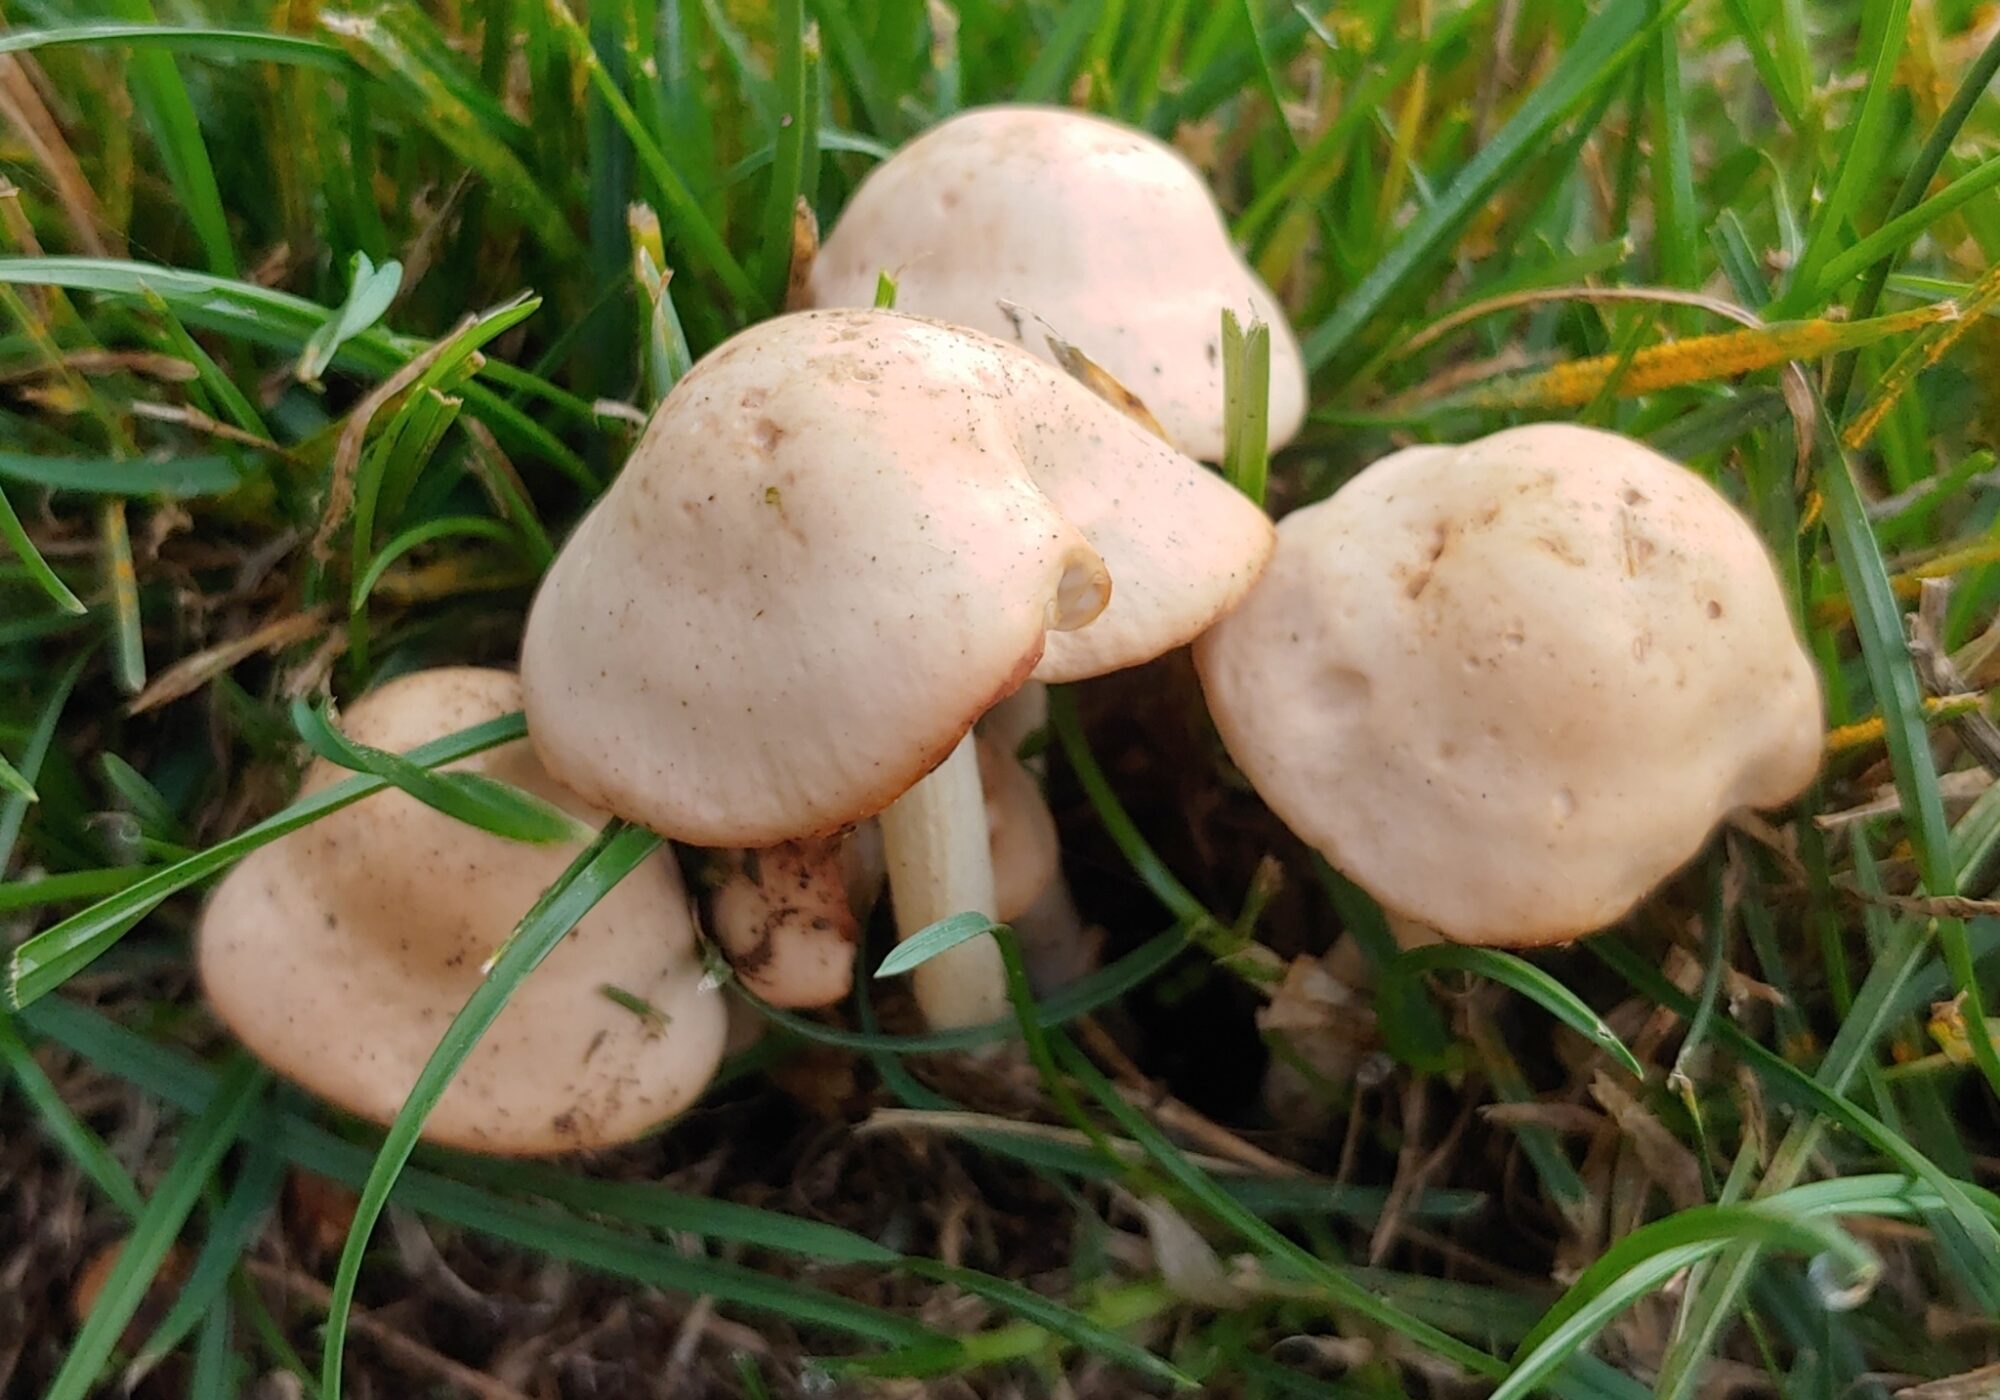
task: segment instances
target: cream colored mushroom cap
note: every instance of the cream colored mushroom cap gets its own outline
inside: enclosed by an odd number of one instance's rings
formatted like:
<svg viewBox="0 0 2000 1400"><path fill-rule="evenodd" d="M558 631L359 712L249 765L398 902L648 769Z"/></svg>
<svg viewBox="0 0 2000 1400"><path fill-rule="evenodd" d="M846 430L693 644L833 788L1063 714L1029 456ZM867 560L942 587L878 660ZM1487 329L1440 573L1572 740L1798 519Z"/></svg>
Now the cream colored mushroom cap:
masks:
<svg viewBox="0 0 2000 1400"><path fill-rule="evenodd" d="M1031 321L1016 324L998 304L1002 299L1032 312L1142 398L1177 446L1197 457L1216 461L1224 448L1220 315L1225 307L1271 326L1270 437L1275 446L1291 439L1305 418L1306 385L1302 357L1282 308L1237 251L1207 186L1185 157L1143 131L1088 114L1052 107L994 106L965 111L921 135L868 175L849 202L815 259L807 293L815 306L871 306L880 272L897 279L897 308L978 329L1047 356L1044 332Z"/></svg>
<svg viewBox="0 0 2000 1400"><path fill-rule="evenodd" d="M392 791L372 795L253 852L216 889L201 919L198 960L209 1003L256 1056L320 1096L379 1124L391 1121L453 1017L482 980L481 965L582 848L577 844L527 845L489 835ZM693 1103L719 1063L725 1032L724 993L704 984L689 905L676 864L661 853L618 883L520 986L463 1066L425 1124L425 1138L495 1155L551 1153L629 1141ZM362 744L397 751L520 708L520 685L510 672L445 667L406 675L358 699L344 715L343 731ZM594 825L605 819L549 779L526 742L513 742L450 766L521 786ZM641 998L665 1018L655 1025L602 993L607 985ZM348 775L322 760L311 766L302 791L315 793Z"/></svg>
<svg viewBox="0 0 2000 1400"><path fill-rule="evenodd" d="M1519 946L1564 941L1605 927L1694 855L1730 809L1783 804L1812 781L1822 748L1822 707L1814 667L1799 643L1772 562L1751 525L1702 478L1635 442L1603 431L1546 423L1509 430L1464 446L1407 449L1372 465L1330 498L1284 519L1275 561L1248 601L1198 643L1194 654L1214 717L1231 754L1278 816L1390 909L1461 942Z"/></svg>
<svg viewBox="0 0 2000 1400"><path fill-rule="evenodd" d="M986 709L1030 677L1071 680L1139 663L1193 638L1249 589L1273 545L1269 520L1215 474L1169 448L1050 365L987 338L900 313L844 309L779 317L744 332L705 357L660 406L619 478L576 531L545 578L528 619L521 665L531 736L550 772L592 801L675 839L705 846L763 846L838 830L885 808L941 761Z"/></svg>

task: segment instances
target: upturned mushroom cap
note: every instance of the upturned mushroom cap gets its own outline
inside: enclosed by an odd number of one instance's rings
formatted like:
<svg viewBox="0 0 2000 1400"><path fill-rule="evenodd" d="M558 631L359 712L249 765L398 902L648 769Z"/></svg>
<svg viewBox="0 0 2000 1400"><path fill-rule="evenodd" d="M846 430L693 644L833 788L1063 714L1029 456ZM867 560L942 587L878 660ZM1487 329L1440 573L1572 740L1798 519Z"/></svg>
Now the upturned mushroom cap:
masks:
<svg viewBox="0 0 2000 1400"><path fill-rule="evenodd" d="M364 799L252 853L214 891L198 935L200 972L212 1008L259 1058L322 1097L377 1123L390 1122L455 1014L482 980L481 966L582 847L515 843L462 824L395 791ZM425 1123L426 1138L475 1151L503 1154L555 1153L630 1140L691 1104L720 1059L725 1031L724 995L704 985L689 904L675 863L662 853L618 883L519 987ZM362 744L397 751L520 708L520 685L509 672L446 667L403 676L357 700L345 714L344 731ZM513 742L450 766L523 787L594 825L605 820L548 777L525 742ZM311 765L302 790L315 793L348 775L322 760ZM603 993L608 985L643 1000L660 1018L644 1017Z"/></svg>
<svg viewBox="0 0 2000 1400"><path fill-rule="evenodd" d="M947 756L984 710L1032 676L1075 680L1140 662L1193 638L1244 594L1267 558L1273 535L1265 516L1212 472L1172 450L1047 363L987 338L896 312L844 310L779 317L742 333L705 358L661 404L617 482L581 524L545 578L528 620L521 666L532 739L552 774L593 802L678 840L705 846L760 846L835 832L885 808Z"/></svg>
<svg viewBox="0 0 2000 1400"><path fill-rule="evenodd" d="M1179 447L1211 461L1222 453L1224 413L1219 335L1222 308L1271 325L1271 443L1288 441L1303 422L1306 395L1303 360L1282 308L1239 255L1203 179L1177 151L1140 130L1059 107L999 106L969 110L925 132L868 175L852 198L815 259L807 293L815 306L870 306L880 272L897 280L897 308L974 328L1046 355L1041 329L1014 319L998 305L1003 300L1035 314L1140 397Z"/></svg>
<svg viewBox="0 0 2000 1400"><path fill-rule="evenodd" d="M1771 560L1750 524L1703 479L1636 442L1606 432L1546 423L1506 431L1462 447L1411 448L1372 465L1330 499L1286 517L1273 565L1247 602L1197 644L1195 656L1216 723L1232 755L1278 816L1390 909L1464 943L1527 945L1564 941L1609 925L1694 854L1730 809L1783 804L1811 782L1820 756L1823 717L1815 670L1798 640Z"/></svg>

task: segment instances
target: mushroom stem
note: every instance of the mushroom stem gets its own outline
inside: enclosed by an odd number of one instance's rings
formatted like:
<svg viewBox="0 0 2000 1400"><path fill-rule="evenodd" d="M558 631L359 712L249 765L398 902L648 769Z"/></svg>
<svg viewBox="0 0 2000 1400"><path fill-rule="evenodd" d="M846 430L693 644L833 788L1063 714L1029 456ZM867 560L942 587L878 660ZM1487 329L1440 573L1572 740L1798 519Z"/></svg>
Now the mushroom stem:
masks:
<svg viewBox="0 0 2000 1400"><path fill-rule="evenodd" d="M881 814L880 820L899 940L908 938L939 920L964 911L993 915L996 897L985 805L974 738L968 732L947 759ZM1007 1006L1004 967L996 940L983 934L923 963L913 974L915 997L929 1024L944 1029L981 1024L1003 1017Z"/></svg>

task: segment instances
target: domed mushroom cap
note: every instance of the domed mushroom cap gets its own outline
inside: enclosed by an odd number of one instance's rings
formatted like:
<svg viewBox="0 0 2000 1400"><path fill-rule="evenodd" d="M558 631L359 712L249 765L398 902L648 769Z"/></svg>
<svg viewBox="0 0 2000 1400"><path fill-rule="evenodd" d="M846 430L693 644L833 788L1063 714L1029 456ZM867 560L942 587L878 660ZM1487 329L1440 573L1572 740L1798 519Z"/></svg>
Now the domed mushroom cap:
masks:
<svg viewBox="0 0 2000 1400"><path fill-rule="evenodd" d="M1046 355L1044 336L1034 324L1016 322L997 304L1004 299L1034 313L1140 397L1179 447L1209 461L1222 455L1224 421L1220 334L1222 308L1271 325L1270 438L1274 445L1288 441L1304 420L1306 386L1302 358L1282 308L1238 253L1202 177L1176 150L1143 132L1099 117L1059 108L999 105L966 111L921 135L868 175L855 193L814 261L808 290L813 306L870 306L880 272L897 279L897 308L968 326Z"/></svg>
<svg viewBox="0 0 2000 1400"><path fill-rule="evenodd" d="M1462 447L1411 448L1374 464L1328 500L1285 518L1273 564L1248 601L1197 644L1195 656L1216 723L1233 757L1281 819L1388 907L1461 942L1524 946L1568 940L1610 924L1696 852L1728 810L1782 804L1810 783L1820 757L1823 715L1814 667L1798 642L1772 562L1750 524L1703 479L1641 445L1610 433L1547 423L1503 432Z"/></svg>
<svg viewBox="0 0 2000 1400"><path fill-rule="evenodd" d="M706 846L762 846L835 831L885 808L947 756L983 711L1031 676L1072 680L1140 662L1191 639L1245 593L1272 547L1269 520L1218 477L1159 441L1048 364L987 338L900 313L850 310L783 316L745 331L702 360L660 406L620 477L571 538L545 579L528 619L521 665L532 738L551 772L593 801L675 839Z"/></svg>
<svg viewBox="0 0 2000 1400"><path fill-rule="evenodd" d="M219 885L202 916L198 953L202 980L213 1010L259 1058L320 1096L379 1124L391 1121L450 1022L482 980L481 966L582 847L520 844L476 830L392 790L362 800L252 853ZM424 1126L426 1138L474 1151L528 1155L602 1146L634 1138L693 1103L720 1060L725 1029L724 995L704 985L687 898L675 862L661 853L620 881L522 984L458 1073ZM343 731L362 744L397 751L520 708L519 682L509 672L445 667L403 676L357 700L346 713ZM605 819L549 779L526 742L513 742L449 766L518 785L594 825ZM313 793L348 775L322 760L309 769L303 791ZM607 985L641 999L660 1015L646 1018L603 993Z"/></svg>

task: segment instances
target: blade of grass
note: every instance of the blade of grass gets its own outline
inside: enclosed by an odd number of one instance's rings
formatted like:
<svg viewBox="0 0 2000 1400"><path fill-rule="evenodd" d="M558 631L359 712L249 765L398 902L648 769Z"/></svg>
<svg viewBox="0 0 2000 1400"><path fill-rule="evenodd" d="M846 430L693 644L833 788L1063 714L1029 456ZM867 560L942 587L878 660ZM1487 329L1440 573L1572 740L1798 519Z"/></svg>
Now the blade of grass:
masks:
<svg viewBox="0 0 2000 1400"><path fill-rule="evenodd" d="M1404 951L1383 971L1386 977L1414 977L1445 968L1486 978L1506 986L1542 1006L1565 1025L1578 1032L1636 1078L1644 1081L1645 1069L1610 1027L1585 1003L1558 980L1521 957L1496 949L1440 943Z"/></svg>
<svg viewBox="0 0 2000 1400"><path fill-rule="evenodd" d="M217 455L178 456L164 461L133 458L49 456L0 450L0 479L78 494L178 499L227 494L243 484L245 476L229 458Z"/></svg>
<svg viewBox="0 0 2000 1400"><path fill-rule="evenodd" d="M136 1220L144 1211L144 1202L134 1181L100 1138L77 1118L29 1053L9 1013L0 1012L0 1065L7 1070L38 1117L41 1133L78 1168L109 1202L128 1217Z"/></svg>
<svg viewBox="0 0 2000 1400"><path fill-rule="evenodd" d="M1127 1135L1140 1143L1163 1173L1208 1211L1272 1257L1286 1262L1325 1292L1328 1300L1412 1341L1426 1350L1476 1375L1498 1379L1506 1367L1496 1359L1391 1306L1281 1234L1224 1193L1141 1114L1124 1100L1088 1059L1060 1031L1051 1034L1052 1048L1061 1067L1078 1080Z"/></svg>
<svg viewBox="0 0 2000 1400"><path fill-rule="evenodd" d="M1789 287L1774 310L1775 316L1785 316L1808 303L1820 286L1824 266L1832 256L1835 241L1853 221L1888 142L1885 127L1898 83L1897 66L1908 30L1909 0L1886 0L1871 20L1877 26L1878 46L1869 61L1869 76L1858 111L1847 127L1848 137L1830 191L1819 205Z"/></svg>
<svg viewBox="0 0 2000 1400"><path fill-rule="evenodd" d="M135 695L144 689L147 675L137 583L123 498L109 497L99 502L99 529L107 587L111 606L105 617L110 634L114 678L125 693Z"/></svg>
<svg viewBox="0 0 2000 1400"><path fill-rule="evenodd" d="M1666 26L1685 6L1688 0L1667 0L1649 18L1643 6L1623 3L1597 11L1579 32L1554 69L1420 216L1356 287L1343 298L1337 310L1304 338L1306 364L1316 371L1343 355L1364 327L1398 297L1443 253L1450 241L1473 219L1498 187L1545 149L1547 133L1618 77L1643 51L1650 35Z"/></svg>
<svg viewBox="0 0 2000 1400"><path fill-rule="evenodd" d="M56 727L91 654L91 648L86 648L67 665L37 713L15 766L18 773L31 789L39 782L43 765L54 739ZM4 874L11 860L31 802L17 790L0 797L0 874Z"/></svg>
<svg viewBox="0 0 2000 1400"><path fill-rule="evenodd" d="M97 1380L211 1176L236 1137L267 1082L266 1071L240 1052L217 1085L216 1092L199 1118L181 1135L179 1151L124 1244L43 1400L83 1400L96 1391Z"/></svg>
<svg viewBox="0 0 2000 1400"><path fill-rule="evenodd" d="M142 298L157 294L190 323L286 350L297 350L334 312L305 298L243 282L158 265L111 258L37 257L0 257L0 284L49 286ZM593 494L601 484L579 456L526 413L475 382L464 387L468 405L505 443L535 452ZM373 329L349 339L335 358L335 366L387 375L430 347L430 343ZM589 420L588 405L534 375L496 362L486 370L495 381Z"/></svg>
<svg viewBox="0 0 2000 1400"><path fill-rule="evenodd" d="M6 984L0 987L0 1002L19 1009L48 993L106 951L139 920L168 897L218 873L257 848L389 786L382 778L356 775L302 799L235 836L150 873L109 898L78 912L16 947L9 958ZM431 768L522 738L527 730L518 712L427 742L403 756L411 762ZM64 697L82 666L80 658L60 692ZM0 852L9 848L12 836L0 825Z"/></svg>
<svg viewBox="0 0 2000 1400"><path fill-rule="evenodd" d="M339 1396L347 1325L368 1241L429 1114L468 1055L505 1006L516 988L619 880L662 848L661 837L614 820L579 855L525 916L495 956L486 975L453 1020L417 1078L382 1143L361 1193L332 1286L321 1375L322 1390L329 1396Z"/></svg>
<svg viewBox="0 0 2000 1400"><path fill-rule="evenodd" d="M112 45L185 52L220 60L251 60L310 66L346 76L354 76L356 67L338 48L312 37L264 31L197 26L123 23L82 23L47 29L18 29L0 35L0 55L73 46Z"/></svg>
<svg viewBox="0 0 2000 1400"><path fill-rule="evenodd" d="M576 840L588 842L596 834L555 804L526 791L478 773L435 771L401 756L352 741L332 724L324 704L316 706L302 698L293 702L290 717L301 738L317 756L353 772L377 778L450 817L507 840L544 844Z"/></svg>
<svg viewBox="0 0 2000 1400"><path fill-rule="evenodd" d="M642 123L588 43L588 37L562 0L548 0L548 14L568 43L576 60L584 66L588 79L627 138L655 186L655 204L673 220L675 236L700 257L739 304L744 313L752 316L770 310L770 303L763 298L689 188Z"/></svg>
<svg viewBox="0 0 2000 1400"><path fill-rule="evenodd" d="M388 6L366 14L326 12L320 24L375 81L375 90L392 97L464 165L478 172L502 203L518 217L552 257L559 259L581 258L584 247L548 188L527 168L516 148L523 138L517 122L462 69L454 52L438 38L420 8Z"/></svg>
<svg viewBox="0 0 2000 1400"><path fill-rule="evenodd" d="M4 492L0 489L0 536L25 568L30 581L57 606L71 615L82 616L88 609L54 572L38 551Z"/></svg>
<svg viewBox="0 0 2000 1400"><path fill-rule="evenodd" d="M209 271L221 276L235 276L237 269L225 210L196 113L171 54L151 46L134 52L129 59L134 100L149 128L181 208L194 227ZM112 0L113 15L139 26L157 22L150 0Z"/></svg>
<svg viewBox="0 0 2000 1400"><path fill-rule="evenodd" d="M811 203L813 191L804 184L807 151L817 142L818 96L820 56L818 29L806 25L803 0L776 0L777 48L776 83L784 104L772 136L774 153L763 218L761 283L766 290L766 305L782 306L791 270L794 210L802 194Z"/></svg>
<svg viewBox="0 0 2000 1400"><path fill-rule="evenodd" d="M123 1376L123 1383L131 1389L192 1334L205 1316L223 1301L230 1276L262 1231L279 1197L285 1162L264 1143L251 1140L241 1173L209 1224L204 1242L168 1311L153 1330Z"/></svg>
<svg viewBox="0 0 2000 1400"><path fill-rule="evenodd" d="M1222 348L1224 383L1224 428L1223 475L1261 508L1265 502L1269 461L1268 423L1269 419L1270 327L1254 318L1246 331L1232 311L1225 308L1222 314Z"/></svg>

